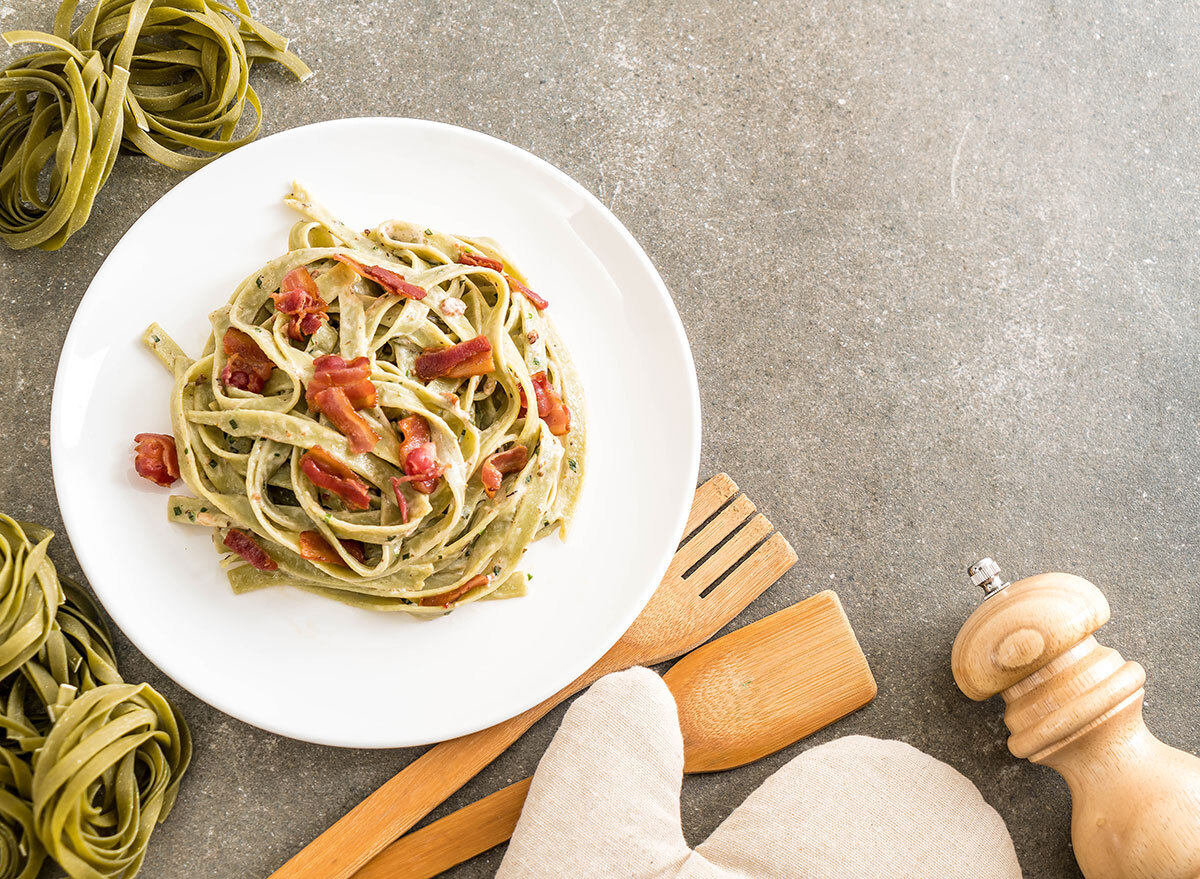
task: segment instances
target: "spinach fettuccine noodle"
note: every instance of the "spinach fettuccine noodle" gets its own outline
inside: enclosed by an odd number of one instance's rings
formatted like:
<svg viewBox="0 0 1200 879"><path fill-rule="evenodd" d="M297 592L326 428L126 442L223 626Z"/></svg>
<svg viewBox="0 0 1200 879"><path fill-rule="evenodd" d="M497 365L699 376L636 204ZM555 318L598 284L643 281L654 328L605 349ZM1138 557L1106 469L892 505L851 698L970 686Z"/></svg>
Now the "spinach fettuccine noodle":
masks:
<svg viewBox="0 0 1200 879"><path fill-rule="evenodd" d="M111 638L94 601L81 587L58 575L46 552L52 534L40 526L17 522L0 513L0 602L4 627L0 634L0 652L5 658L0 693L0 879L34 879L49 856L73 879L129 879L139 871L153 828L169 814L191 754L191 739L180 712L147 684L126 684L118 673Z"/></svg>
<svg viewBox="0 0 1200 879"><path fill-rule="evenodd" d="M460 237L393 220L361 233L340 223L297 186L285 201L303 217L290 232L288 251L249 275L210 318L212 333L199 357L192 359L155 323L144 339L175 377L170 409L178 470L194 496L171 495L168 516L176 522L210 527L235 592L285 584L360 607L433 615L475 600L522 595L529 577L520 564L530 542L568 526L578 502L584 473L585 425L583 392L563 342L544 310L547 305L492 239Z"/></svg>
<svg viewBox="0 0 1200 879"><path fill-rule="evenodd" d="M97 194L106 181L122 146L176 170L192 170L256 138L261 124L261 104L248 78L255 62L278 62L302 81L312 72L287 46L287 40L253 19L245 0L226 5L212 0L99 0L75 26L76 0L63 0L51 32L16 30L2 34L9 44L43 47L13 62L0 73L0 239L13 248L57 249L87 221ZM246 107L252 109L253 123L238 131Z"/></svg>

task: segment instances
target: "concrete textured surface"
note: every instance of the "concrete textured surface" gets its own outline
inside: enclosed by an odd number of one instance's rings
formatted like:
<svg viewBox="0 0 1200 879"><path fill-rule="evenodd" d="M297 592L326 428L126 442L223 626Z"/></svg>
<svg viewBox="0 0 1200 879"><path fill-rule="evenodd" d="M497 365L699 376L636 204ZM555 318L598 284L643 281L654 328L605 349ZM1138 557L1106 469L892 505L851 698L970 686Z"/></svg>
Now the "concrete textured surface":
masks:
<svg viewBox="0 0 1200 879"><path fill-rule="evenodd" d="M964 581L964 565L987 553L1013 574L1062 569L1090 577L1107 592L1115 613L1102 638L1148 668L1147 720L1166 741L1197 752L1200 606L1194 574L1200 534L1200 315L1195 300L1199 269L1200 11L1191 3L1028 0L999 4L662 0L436 0L425 2L258 2L259 17L288 35L319 74L302 87L266 68L253 76L267 110L266 132L351 114L429 117L491 133L547 158L601 197L644 245L672 290L696 356L705 425L702 476L727 470L796 547L800 564L734 623L739 626L828 586L839 592L879 680L879 698L865 710L779 755L734 772L687 780L682 811L689 841L700 842L765 776L807 746L852 732L904 739L968 775L1007 821L1028 878L1078 877L1069 845L1069 796L1057 775L1008 756L999 703L972 704L955 690L948 663L951 639L978 599ZM179 690L122 639L121 662L181 701L199 745L176 812L156 835L144 873L156 879L227 879L263 876L413 757L415 751L349 752L283 740L226 717ZM51 481L48 427L53 372L73 310L103 258L138 216L180 177L141 158L120 160L90 225L58 254L0 252L0 510L61 528ZM554 713L439 811L455 808L531 771L562 715ZM48 0L3 0L0 28L48 26L54 5ZM499 852L457 869L456 878L492 875ZM64 539L54 556L67 571L78 571Z"/></svg>

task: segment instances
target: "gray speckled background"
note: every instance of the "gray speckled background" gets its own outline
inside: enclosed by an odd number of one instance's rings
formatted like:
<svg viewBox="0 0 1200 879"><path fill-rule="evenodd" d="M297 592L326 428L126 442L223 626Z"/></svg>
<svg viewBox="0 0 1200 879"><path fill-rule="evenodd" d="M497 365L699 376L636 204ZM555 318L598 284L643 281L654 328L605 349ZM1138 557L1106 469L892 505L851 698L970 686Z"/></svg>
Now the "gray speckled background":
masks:
<svg viewBox="0 0 1200 879"><path fill-rule="evenodd" d="M343 115L411 115L463 125L502 137L554 163L603 199L642 243L672 289L695 352L704 409L703 476L727 470L797 547L799 565L736 622L741 625L828 586L838 590L881 685L873 705L785 753L734 772L686 780L683 812L688 840L699 842L768 774L807 745L852 732L902 738L964 771L1009 823L1027 877L1073 877L1066 788L1052 773L1008 757L999 704L974 705L955 690L947 661L952 637L977 601L961 571L980 554L993 553L1011 573L1063 569L1090 577L1107 592L1115 613L1102 638L1148 667L1147 720L1170 743L1199 751L1196 576L1200 319L1195 301L1200 229L1200 169L1197 165L1200 9L1175 2L888 3L665 0L634 2L258 2L259 16L289 35L319 74L302 87L267 69L255 73L271 131ZM230 879L264 875L410 759L414 752L346 752L279 739L227 718L180 691L122 640L121 662L182 701L199 744L177 811L156 836L144 874L161 879ZM58 526L47 447L51 380L73 309L100 263L129 225L179 177L142 159L122 158L88 228L58 254L0 252L0 509ZM561 716L556 712L442 809L459 806L531 771ZM0 28L48 26L49 0L0 0ZM497 853L456 871L456 877L491 876ZM68 571L78 571L64 540L54 556Z"/></svg>

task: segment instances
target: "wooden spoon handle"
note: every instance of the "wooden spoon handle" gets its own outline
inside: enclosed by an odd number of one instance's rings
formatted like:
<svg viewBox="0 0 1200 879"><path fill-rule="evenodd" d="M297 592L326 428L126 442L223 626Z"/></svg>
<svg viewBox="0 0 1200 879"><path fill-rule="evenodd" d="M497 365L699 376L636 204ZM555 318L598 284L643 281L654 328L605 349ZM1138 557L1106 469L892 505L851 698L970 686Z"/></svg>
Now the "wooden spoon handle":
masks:
<svg viewBox="0 0 1200 879"><path fill-rule="evenodd" d="M401 837L386 848L354 875L354 879L430 879L510 839L518 822L532 779L526 778L467 806L425 827Z"/></svg>
<svg viewBox="0 0 1200 879"><path fill-rule="evenodd" d="M488 765L555 706L609 672L630 667L637 661L620 641L582 676L554 695L514 718L483 730L433 746L352 809L271 875L270 879L347 879Z"/></svg>

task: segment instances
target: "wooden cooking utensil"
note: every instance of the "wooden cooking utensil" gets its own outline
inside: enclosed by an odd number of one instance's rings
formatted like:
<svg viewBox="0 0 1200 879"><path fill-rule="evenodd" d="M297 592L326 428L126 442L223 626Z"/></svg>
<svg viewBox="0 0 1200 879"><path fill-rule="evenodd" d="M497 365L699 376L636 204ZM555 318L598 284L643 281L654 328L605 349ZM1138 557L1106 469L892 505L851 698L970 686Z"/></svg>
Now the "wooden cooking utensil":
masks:
<svg viewBox="0 0 1200 879"><path fill-rule="evenodd" d="M680 659L663 677L676 701L684 745L685 773L722 771L749 763L782 749L868 703L876 694L875 680L835 593L828 590L700 647ZM429 879L507 840L515 828L531 779L525 779L397 840L356 874L354 879Z"/></svg>
<svg viewBox="0 0 1200 879"><path fill-rule="evenodd" d="M1141 665L1098 643L1091 634L1109 620L1110 610L1104 595L1090 581L1065 573L1039 574L1008 585L1001 580L997 564L986 558L967 569L973 583L984 588L985 601L966 622L955 641L951 660L955 680L966 696L981 701L1001 692L1007 705L1005 721L1010 730L1009 749L1015 755L1053 768L1066 778L1073 800L1072 835L1078 865L1088 879L1197 879L1200 875L1200 759L1162 743L1149 732L1142 718L1145 672Z"/></svg>
<svg viewBox="0 0 1200 879"><path fill-rule="evenodd" d="M685 536L656 592L625 635L583 675L543 702L504 723L433 746L331 826L272 875L271 879L346 879L501 754L534 723L562 701L608 673L639 665L651 665L675 658L709 639L794 564L796 555L787 542L754 507L727 475L719 474L698 488L684 531Z"/></svg>

